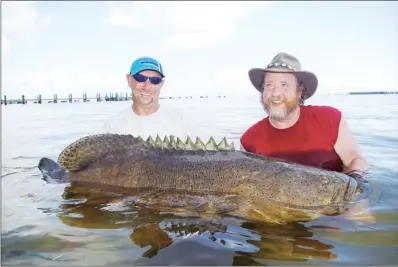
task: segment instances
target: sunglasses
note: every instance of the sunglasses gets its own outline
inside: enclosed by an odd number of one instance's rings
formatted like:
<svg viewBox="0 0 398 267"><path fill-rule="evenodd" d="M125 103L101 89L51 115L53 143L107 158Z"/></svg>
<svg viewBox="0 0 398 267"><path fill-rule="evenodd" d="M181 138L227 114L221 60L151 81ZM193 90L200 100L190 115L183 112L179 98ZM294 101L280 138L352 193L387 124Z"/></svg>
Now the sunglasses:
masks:
<svg viewBox="0 0 398 267"><path fill-rule="evenodd" d="M134 79L138 82L142 83L147 81L148 79L151 83L152 84L157 85L161 83L164 80L161 77L153 76L152 77L143 75L141 74L134 74L136 75L132 75Z"/></svg>

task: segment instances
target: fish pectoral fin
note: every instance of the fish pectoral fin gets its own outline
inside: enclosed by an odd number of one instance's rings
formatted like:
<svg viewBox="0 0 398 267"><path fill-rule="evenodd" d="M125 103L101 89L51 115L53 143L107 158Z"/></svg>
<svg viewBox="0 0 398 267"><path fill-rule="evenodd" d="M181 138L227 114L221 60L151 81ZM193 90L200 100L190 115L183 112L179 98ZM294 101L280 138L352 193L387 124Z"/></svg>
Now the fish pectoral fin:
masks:
<svg viewBox="0 0 398 267"><path fill-rule="evenodd" d="M269 200L260 198L253 200L241 200L237 205L238 213L251 220L267 222L275 224L284 224L292 222L307 221L315 218L309 214L305 210L294 209L279 203L275 203Z"/></svg>

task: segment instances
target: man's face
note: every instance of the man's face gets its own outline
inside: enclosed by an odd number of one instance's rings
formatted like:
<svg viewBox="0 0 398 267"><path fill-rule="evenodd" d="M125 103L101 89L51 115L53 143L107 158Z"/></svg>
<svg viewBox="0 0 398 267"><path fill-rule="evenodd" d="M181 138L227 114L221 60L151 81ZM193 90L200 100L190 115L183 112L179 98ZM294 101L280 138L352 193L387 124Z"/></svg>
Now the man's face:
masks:
<svg viewBox="0 0 398 267"><path fill-rule="evenodd" d="M283 121L292 112L299 107L300 100L301 96L301 90L298 89L298 82L294 74L290 73L266 73L264 80L264 89L262 95L262 102L265 110L270 117L276 120Z"/></svg>
<svg viewBox="0 0 398 267"><path fill-rule="evenodd" d="M129 86L132 90L133 97L133 101L143 107L149 107L158 101L159 94L164 82L164 81L158 84L152 84L148 78L145 82L136 81L133 76L127 73L127 79ZM150 77L157 77L161 78L161 76L158 72L150 70L144 70L138 74Z"/></svg>

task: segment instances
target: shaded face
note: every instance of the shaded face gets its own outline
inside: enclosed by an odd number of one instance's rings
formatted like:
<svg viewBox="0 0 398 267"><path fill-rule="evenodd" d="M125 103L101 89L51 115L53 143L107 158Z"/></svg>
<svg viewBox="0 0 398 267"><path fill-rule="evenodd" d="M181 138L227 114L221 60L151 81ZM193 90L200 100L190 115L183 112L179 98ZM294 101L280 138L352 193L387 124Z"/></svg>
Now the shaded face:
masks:
<svg viewBox="0 0 398 267"><path fill-rule="evenodd" d="M277 120L282 121L288 117L295 109L299 107L300 100L301 96L301 90L298 89L298 82L294 74L288 73L266 73L264 80L263 90L262 97L262 103L266 112L270 118Z"/></svg>
<svg viewBox="0 0 398 267"><path fill-rule="evenodd" d="M154 84L148 79L143 82L138 81L131 75L127 73L127 79L129 86L132 90L133 97L133 101L137 104L143 107L149 107L156 103L157 103L161 88L162 88L164 81L158 84ZM157 77L161 78L161 76L158 72L150 70L144 70L138 74L150 77Z"/></svg>

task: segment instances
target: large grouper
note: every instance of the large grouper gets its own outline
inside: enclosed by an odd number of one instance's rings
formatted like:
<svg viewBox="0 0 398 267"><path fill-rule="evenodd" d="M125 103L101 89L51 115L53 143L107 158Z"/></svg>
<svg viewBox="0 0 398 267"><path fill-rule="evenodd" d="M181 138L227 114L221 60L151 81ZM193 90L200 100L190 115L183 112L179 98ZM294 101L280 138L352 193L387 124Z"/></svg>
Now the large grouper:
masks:
<svg viewBox="0 0 398 267"><path fill-rule="evenodd" d="M45 157L40 160L38 167L41 171L45 180L49 182L68 183L88 189L96 188L108 192L120 192L137 198L148 207L166 212L175 211L187 211L206 216L226 213L243 219L275 223L286 223L296 221L308 221L322 216L344 211L348 204L355 202L356 198L357 181L346 174L297 164L287 161L237 150L223 138L218 144L211 137L206 144L197 137L195 144L189 136L185 142L173 136L149 138L145 140L138 136L115 134L100 134L82 137L65 148L58 157L58 163Z"/></svg>

